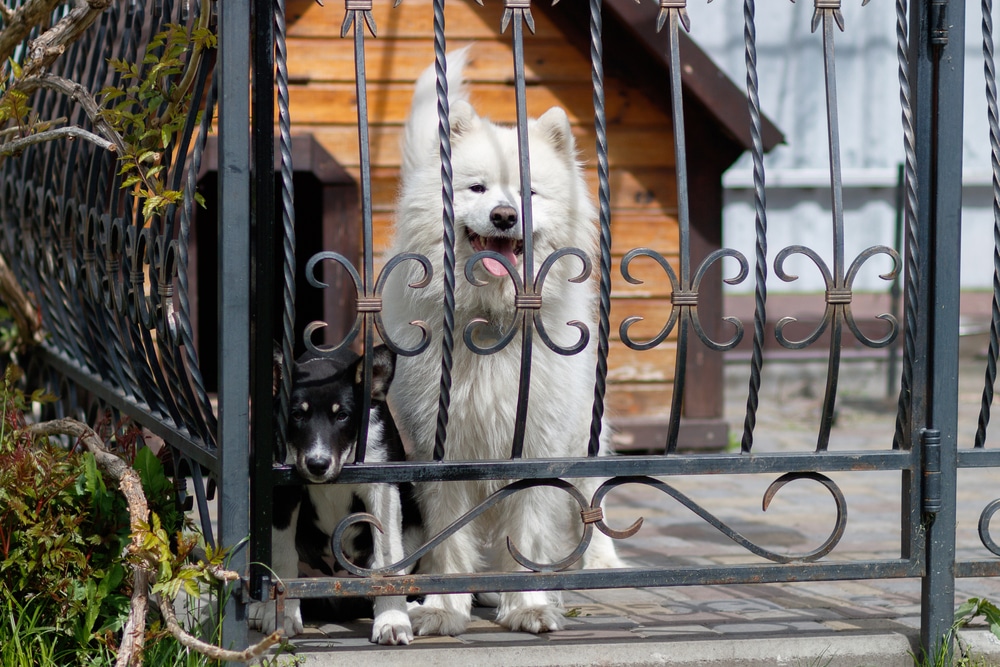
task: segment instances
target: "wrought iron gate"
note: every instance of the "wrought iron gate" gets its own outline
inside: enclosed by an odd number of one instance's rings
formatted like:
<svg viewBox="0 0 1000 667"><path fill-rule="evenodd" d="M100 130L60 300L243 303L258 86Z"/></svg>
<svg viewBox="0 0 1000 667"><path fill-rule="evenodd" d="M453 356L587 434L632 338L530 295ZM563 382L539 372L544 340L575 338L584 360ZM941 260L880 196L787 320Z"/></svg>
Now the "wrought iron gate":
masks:
<svg viewBox="0 0 1000 667"><path fill-rule="evenodd" d="M647 484L685 505L767 563L712 567L662 567L604 571L559 569L541 563L535 572L301 579L282 582L281 595L293 597L485 590L507 591L911 577L923 580L922 645L931 650L952 624L955 577L1000 576L1000 548L989 532L1000 498L982 509L979 535L988 554L972 561L955 561L955 497L958 468L1000 466L998 451L984 446L996 375L1000 311L1000 203L997 212L993 314L979 433L972 446L957 442L956 420L962 131L964 3L942 0L896 5L900 93L905 145L905 258L886 247L871 247L853 259L845 255L834 44L843 24L839 0L816 0L812 27L824 46L834 248L831 265L804 245L781 248L768 265L765 181L756 65L755 2L745 0L747 88L753 150L757 243L752 260L726 248L691 266L679 33L689 27L685 0L661 0L657 22L670 62L681 249L677 268L651 249L635 248L621 261L626 279L630 262L644 256L662 266L672 292L672 311L660 334L649 340L633 340L628 313L612 318L610 303L612 261L603 64L601 0L589 2L600 217L600 306L597 330L586 332L597 351L589 458L525 460L447 461L452 356L456 345L453 288L465 267L455 265L449 141L442 142L445 311L444 335L422 352L442 359L436 461L380 465L360 460L345 469L338 483L518 479L489 502L536 485L563 487L580 503L584 551L595 529L623 538L594 511L609 492L624 484ZM217 26L219 41L216 57L190 57L200 121L193 112L167 161L170 177L185 194L183 202L146 222L131 192L123 191L113 156L80 142L33 147L3 164L3 252L39 300L49 338L39 355L70 398L78 384L92 398L137 420L176 450L180 472L195 479L195 499L207 517L206 474L219 486L217 541L236 548L231 565L248 576L230 603L224 626L226 643L245 641L244 603L275 594L264 568L249 564L269 562L270 504L274 487L302 483L291 470L272 467L274 422L284 417L271 414L271 340L280 340L289 359L294 338L294 236L284 12L282 0L194 5L159 1L115 6L64 61L64 74L95 90L118 81L105 65L109 57L135 58L165 22ZM790 341L777 321L777 340L788 349L805 348L830 331L826 392L814 451L780 454L754 451L769 270L785 278L784 262L794 254L809 258L826 279L825 318L811 336ZM700 275L725 256L737 260L740 281L753 272L756 291L746 415L740 454L681 454L676 452L687 346L704 345L718 354L733 347L744 333L738 321L731 340L715 341L703 332L698 309ZM793 479L815 479L832 493L839 511L836 527L824 544L807 554L785 555L751 543L669 484L672 476L717 473L778 475L771 491ZM678 349L668 436L662 456L596 457L604 409L610 329L614 318L624 342L635 349L654 347L673 334ZM829 444L840 370L841 338L849 332L870 348L888 345L902 328L904 363L895 434L880 449L841 452ZM202 381L190 323L187 255L200 157L213 116L219 140L219 388L214 404ZM826 472L896 470L902 479L901 551L898 558L846 562L830 559L845 525L847 500ZM347 0L342 36L355 40L364 258L354 275L358 306L356 336L370 350L381 318L381 277L374 274L364 48L375 32L368 0ZM885 335L875 340L862 333L851 310L853 279L866 260L887 254L905 275L905 322L886 317ZM512 40L518 125L523 135L526 119L524 64L525 28L532 29L531 3L507 0L503 27ZM984 2L984 44L995 192L1000 193L1000 148L990 5ZM434 0L434 27L440 122L448 127L443 0ZM528 382L533 329L530 299L519 301L523 383ZM35 108L88 123L65 99L46 91L35 99ZM607 478L593 498L585 498L560 479ZM270 319L276 290L285 306L284 327L274 332ZM277 242L285 249L286 266L275 268L264 253ZM279 144L280 192L273 187L275 127ZM530 272L521 281L525 295L537 297ZM279 194L284 215L280 225L272 214ZM288 377L284 378L282 413L287 413ZM276 90L279 114L274 119L272 90ZM253 54L252 78L245 62Z"/></svg>

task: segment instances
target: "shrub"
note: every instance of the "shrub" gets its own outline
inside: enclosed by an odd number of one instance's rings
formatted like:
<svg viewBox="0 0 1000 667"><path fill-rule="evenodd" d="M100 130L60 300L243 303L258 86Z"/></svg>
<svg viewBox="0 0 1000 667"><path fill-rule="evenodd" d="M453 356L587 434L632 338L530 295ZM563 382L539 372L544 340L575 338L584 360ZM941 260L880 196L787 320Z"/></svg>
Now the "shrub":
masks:
<svg viewBox="0 0 1000 667"><path fill-rule="evenodd" d="M52 443L34 443L17 429L23 425L23 414L30 402L48 398L39 392L27 396L15 386L15 373L9 366L3 381L2 416L0 423L0 614L4 620L0 628L0 663L7 665L30 664L93 664L114 653L130 604L131 578L122 554L130 541L130 525L124 496L101 473L93 456L87 452L76 452ZM173 503L173 486L156 457L148 448L121 447L134 453L133 466L139 473L152 508L163 515L156 522L168 536L176 534L183 516ZM134 440L136 434L125 432L122 442Z"/></svg>

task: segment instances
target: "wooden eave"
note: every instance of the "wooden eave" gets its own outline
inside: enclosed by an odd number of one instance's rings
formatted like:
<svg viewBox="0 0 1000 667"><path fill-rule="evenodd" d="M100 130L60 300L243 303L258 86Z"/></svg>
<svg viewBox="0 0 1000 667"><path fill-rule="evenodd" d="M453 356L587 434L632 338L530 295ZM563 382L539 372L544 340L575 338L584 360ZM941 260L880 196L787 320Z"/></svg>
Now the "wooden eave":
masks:
<svg viewBox="0 0 1000 667"><path fill-rule="evenodd" d="M638 3L634 0L604 0L605 67L623 72L656 101L669 107L669 68L667 34L656 32L656 14L660 8L654 3ZM743 150L751 150L752 144L747 96L685 32L680 30L680 47L682 66L682 80L687 102L693 97L700 107L707 111L718 126ZM567 37L589 52L589 16L584 13L567 12L561 7L551 8L545 1L535 5L567 33ZM762 113L761 120L762 147L766 153L784 141L784 134Z"/></svg>

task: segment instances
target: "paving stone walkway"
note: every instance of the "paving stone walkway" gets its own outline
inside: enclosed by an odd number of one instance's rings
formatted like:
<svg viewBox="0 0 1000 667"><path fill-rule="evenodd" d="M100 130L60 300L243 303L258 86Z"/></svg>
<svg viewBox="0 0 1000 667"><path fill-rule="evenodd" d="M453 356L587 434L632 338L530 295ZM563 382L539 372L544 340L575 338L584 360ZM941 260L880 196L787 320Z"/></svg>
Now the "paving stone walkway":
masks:
<svg viewBox="0 0 1000 667"><path fill-rule="evenodd" d="M369 621L314 626L293 644L308 665L344 665L363 658L365 665L779 665L913 665L909 653L920 626L920 585L918 580L870 580L565 592L564 603L568 613L566 630L538 636L507 632L492 622L494 609L476 608L470 629L460 636L418 638L412 647L385 649L368 644ZM751 475L707 475L669 479L672 484L756 543L787 552L808 551L823 542L833 525L835 512L830 493L813 482L797 481L780 490L766 513L761 510L761 498L774 477ZM636 565L722 565L760 561L660 491L635 485L613 491L606 502L609 523L624 528L641 515L645 521L639 534L619 544L622 555ZM766 367L754 451L812 451L825 380L825 364L776 363ZM843 540L827 560L854 560L900 556L900 474L888 472L830 473L846 497L850 514ZM892 440L895 396L886 396L885 364L869 360L843 364L837 416L830 447L834 450L888 449ZM976 532L979 514L988 502L1000 496L1000 470L962 470L959 482L958 545L959 557L989 557ZM960 447L970 446L982 390L982 360L966 354L961 375ZM738 433L742 428L748 370L743 364L727 366L727 418ZM1000 665L1000 643L980 625L962 634L963 642L990 665ZM970 597L986 596L1000 603L1000 580L964 579L956 583L956 605ZM1000 446L999 426L987 446Z"/></svg>

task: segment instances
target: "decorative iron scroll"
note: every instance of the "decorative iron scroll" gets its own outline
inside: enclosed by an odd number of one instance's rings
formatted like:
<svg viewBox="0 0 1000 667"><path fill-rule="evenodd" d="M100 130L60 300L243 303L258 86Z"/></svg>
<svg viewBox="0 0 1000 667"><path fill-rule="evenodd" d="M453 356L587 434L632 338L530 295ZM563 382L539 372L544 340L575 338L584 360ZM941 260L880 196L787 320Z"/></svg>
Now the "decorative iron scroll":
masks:
<svg viewBox="0 0 1000 667"><path fill-rule="evenodd" d="M978 525L978 529L981 541L986 548L995 555L1000 556L1000 545L992 537L990 533L990 525L992 517L1000 510L1000 498L988 504L981 514Z"/></svg>
<svg viewBox="0 0 1000 667"><path fill-rule="evenodd" d="M826 307L823 319L813 332L801 340L789 340L782 330L795 319L787 316L777 322L775 331L778 342L788 349L801 349L815 342L829 326L830 333L829 369L816 448L817 452L828 449L835 408L840 363L842 328L845 322L860 342L868 347L884 347L894 340L898 332L897 320L890 313L877 316L889 324L889 330L882 338L872 339L862 334L856 323L850 308L853 292L853 282L862 265L874 255L885 254L893 261L892 270L879 276L885 280L892 280L898 272L900 261L896 251L885 246L874 246L863 251L845 272L843 188L842 184L840 142L834 51L834 24L843 32L844 20L840 8L840 0L816 0L811 28L814 33L822 22L823 29L823 48L830 169L833 231L833 268L829 268L814 250L803 246L790 246L780 251L775 258L774 265L776 275L788 283L798 278L784 271L784 262L791 255L798 254L809 258L821 272L826 286Z"/></svg>
<svg viewBox="0 0 1000 667"><path fill-rule="evenodd" d="M765 548L750 540L702 507L684 493L662 480L645 476L627 476L605 481L598 489L589 503L580 491L570 483L562 480L522 480L506 485L464 514L401 561L373 569L358 566L347 558L343 546L347 529L356 524L370 524L373 530L384 530L377 518L370 513L355 513L342 520L331 537L331 549L339 564L350 573L360 576L381 576L408 569L439 544L511 495L531 488L548 487L563 490L579 504L582 527L580 540L567 556L554 563L537 563L524 556L508 537L507 549L515 561L527 570L535 572L553 572L565 570L578 562L589 546L594 526L610 537L623 540L636 534L644 521L641 517L625 530L616 530L606 525L601 507L605 497L616 488L628 484L640 484L657 489L667 494L739 545L754 554L777 563L814 562L831 553L843 536L847 520L847 503L839 487L827 476L814 472L795 472L782 475L769 486L763 497L762 508L765 512L780 489L795 480L810 480L820 483L829 491L835 502L836 514L833 530L820 546L803 554L783 554ZM998 500L994 510L1000 509Z"/></svg>
<svg viewBox="0 0 1000 667"><path fill-rule="evenodd" d="M710 349L720 351L731 349L739 343L743 335L743 325L737 318L723 318L735 326L735 332L731 339L721 343L713 340L706 334L698 316L698 291L702 279L712 264L727 256L738 260L740 271L736 277L724 280L729 284L738 284L748 276L748 264L743 254L731 249L717 250L704 259L692 279L690 263L690 208L688 198L687 153L686 149L683 92L679 43L679 28L690 31L690 19L686 10L686 0L660 0L660 10L657 17L657 33L667 26L667 33L676 176L678 196L679 256L679 276L660 254L648 248L636 248L629 252L621 261L621 271L624 278L632 284L641 284L629 271L629 264L638 256L651 257L662 267L670 280L672 291L672 308L666 324L654 338L645 342L634 341L628 333L629 327L643 318L634 316L623 319L619 329L620 338L628 347L638 350L652 349L662 342L677 326L677 360L674 371L673 390L665 448L666 454L676 451L680 422L680 416L685 386L688 339L688 323L692 325L698 338Z"/></svg>

